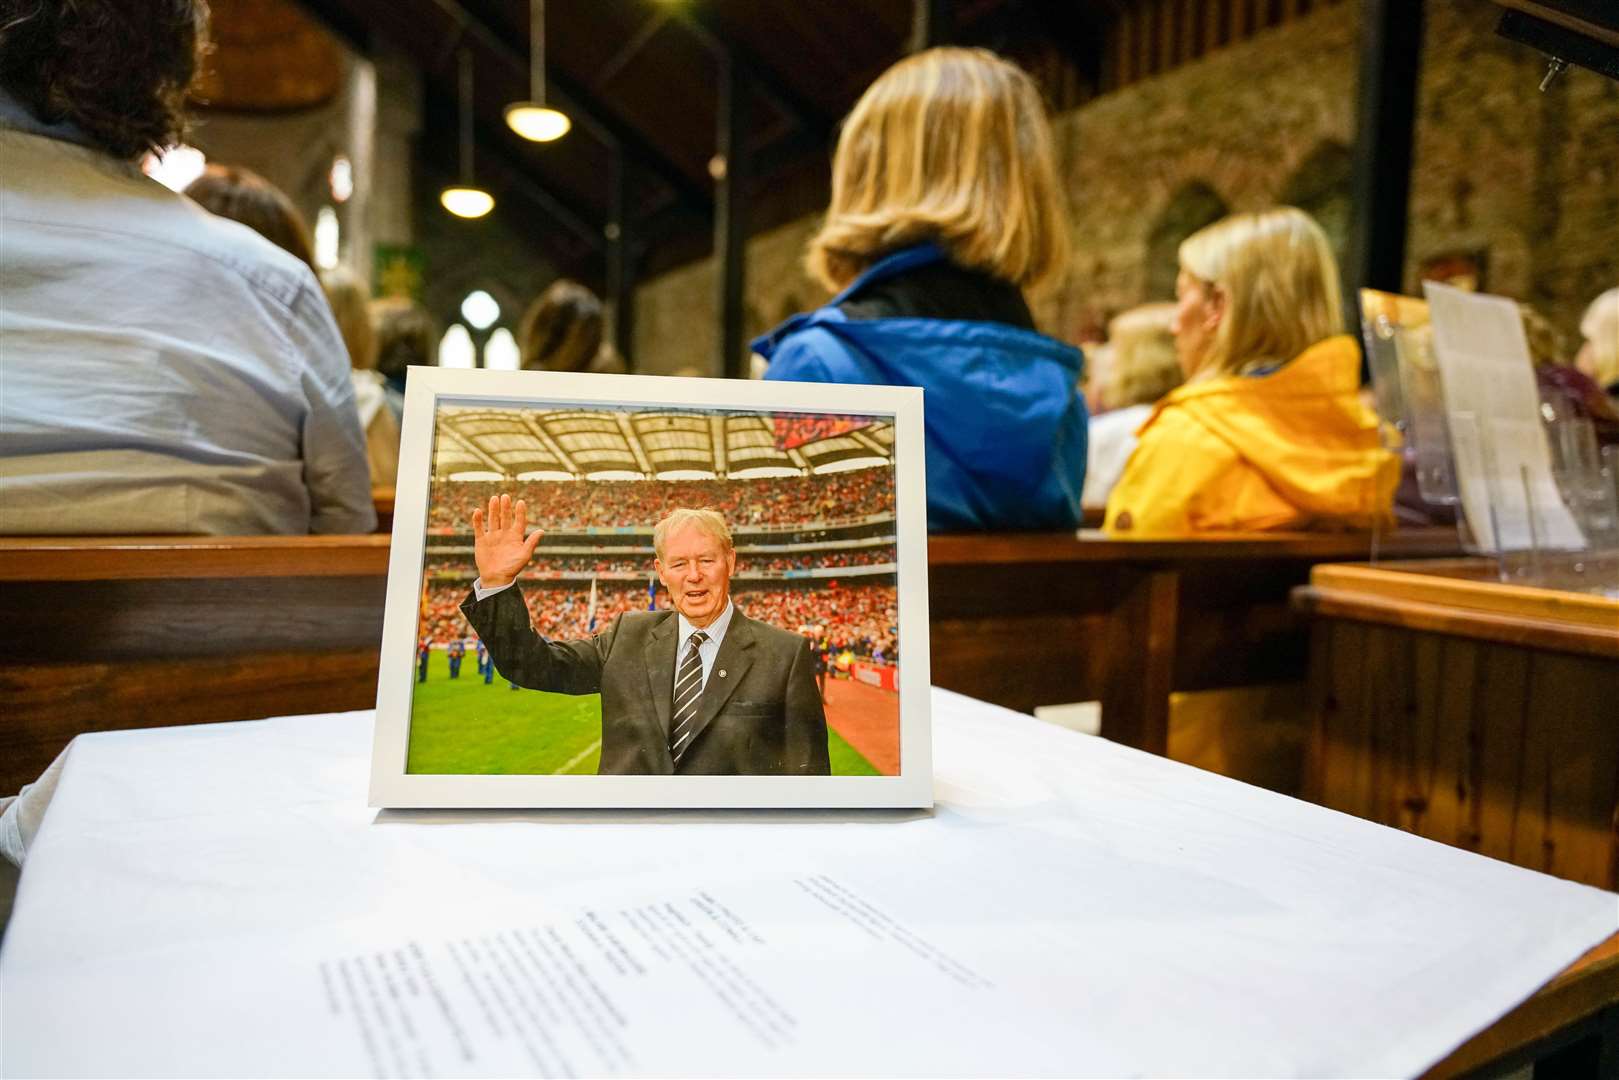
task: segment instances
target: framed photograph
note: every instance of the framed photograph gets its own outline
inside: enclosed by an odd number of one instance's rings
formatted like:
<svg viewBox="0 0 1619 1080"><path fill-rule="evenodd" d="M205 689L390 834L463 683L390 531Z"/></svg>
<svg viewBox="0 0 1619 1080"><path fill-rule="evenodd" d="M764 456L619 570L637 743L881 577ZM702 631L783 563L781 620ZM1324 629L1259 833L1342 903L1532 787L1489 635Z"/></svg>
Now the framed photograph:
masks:
<svg viewBox="0 0 1619 1080"><path fill-rule="evenodd" d="M932 805L924 451L920 389L610 375L412 368L405 402L369 801L379 807L926 807Z"/></svg>

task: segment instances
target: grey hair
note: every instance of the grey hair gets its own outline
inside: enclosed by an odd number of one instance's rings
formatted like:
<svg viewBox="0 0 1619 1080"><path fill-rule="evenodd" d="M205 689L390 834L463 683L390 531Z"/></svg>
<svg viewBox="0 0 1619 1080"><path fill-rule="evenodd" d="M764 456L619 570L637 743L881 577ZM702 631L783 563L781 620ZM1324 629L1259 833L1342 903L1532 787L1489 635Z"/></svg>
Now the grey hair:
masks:
<svg viewBox="0 0 1619 1080"><path fill-rule="evenodd" d="M656 555L661 561L664 553L666 539L671 532L688 524L695 526L708 535L719 540L726 551L733 550L732 536L723 516L713 509L676 508L657 523L653 532L653 541Z"/></svg>

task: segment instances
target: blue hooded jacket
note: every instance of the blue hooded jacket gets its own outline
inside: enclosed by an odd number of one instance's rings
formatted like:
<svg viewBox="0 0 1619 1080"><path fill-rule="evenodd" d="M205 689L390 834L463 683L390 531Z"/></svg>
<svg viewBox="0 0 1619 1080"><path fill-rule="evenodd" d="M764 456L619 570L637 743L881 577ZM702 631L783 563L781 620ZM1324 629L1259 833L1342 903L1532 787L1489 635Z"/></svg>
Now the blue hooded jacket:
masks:
<svg viewBox="0 0 1619 1080"><path fill-rule="evenodd" d="M874 282L948 258L936 243L901 250L877 262L820 310L793 317L751 345L769 364L766 379L823 383L902 385L923 387L929 531L1065 529L1077 527L1086 462L1088 416L1083 397L1077 388L1084 358L1078 349L1032 331L994 322L912 317L848 319L838 306Z"/></svg>

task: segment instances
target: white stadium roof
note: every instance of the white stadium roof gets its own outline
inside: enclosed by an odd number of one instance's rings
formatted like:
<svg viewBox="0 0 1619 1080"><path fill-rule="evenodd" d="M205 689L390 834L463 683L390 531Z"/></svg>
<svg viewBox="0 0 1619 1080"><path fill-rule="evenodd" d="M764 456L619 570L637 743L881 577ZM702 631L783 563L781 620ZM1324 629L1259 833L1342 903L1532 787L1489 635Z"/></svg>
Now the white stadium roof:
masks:
<svg viewBox="0 0 1619 1080"><path fill-rule="evenodd" d="M775 427L769 415L688 410L553 409L442 405L438 411L433 464L434 478L455 480L578 479L670 480L805 475L892 464L893 426L880 418L848 430L835 430L784 449L778 447Z"/></svg>

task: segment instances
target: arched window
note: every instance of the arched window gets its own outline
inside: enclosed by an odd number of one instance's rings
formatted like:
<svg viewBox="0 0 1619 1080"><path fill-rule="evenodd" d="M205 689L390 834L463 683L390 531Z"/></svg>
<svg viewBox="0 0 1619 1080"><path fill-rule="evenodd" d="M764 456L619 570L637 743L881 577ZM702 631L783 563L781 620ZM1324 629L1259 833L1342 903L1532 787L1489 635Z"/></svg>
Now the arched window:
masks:
<svg viewBox="0 0 1619 1080"><path fill-rule="evenodd" d="M1178 268L1178 248L1187 237L1227 215L1229 211L1225 202L1210 186L1200 181L1193 181L1180 189L1164 208L1149 234L1147 249L1147 298L1154 301L1173 299Z"/></svg>
<svg viewBox="0 0 1619 1080"><path fill-rule="evenodd" d="M490 369L501 370L519 370L521 363L519 347L513 334L506 327L498 327L491 334L483 349L483 366Z"/></svg>
<svg viewBox="0 0 1619 1080"><path fill-rule="evenodd" d="M505 311L493 295L485 289L474 289L464 297L442 338L439 347L439 367L484 368L500 370L518 370L521 365L520 351L514 335L504 321Z"/></svg>
<svg viewBox="0 0 1619 1080"><path fill-rule="evenodd" d="M334 269L339 264L341 243L341 230L337 211L332 206L323 206L318 212L313 234L314 255L316 266L322 271Z"/></svg>
<svg viewBox="0 0 1619 1080"><path fill-rule="evenodd" d="M454 323L447 329L439 344L437 361L439 367L457 369L473 368L478 366L477 357L478 351L467 328L459 323Z"/></svg>

